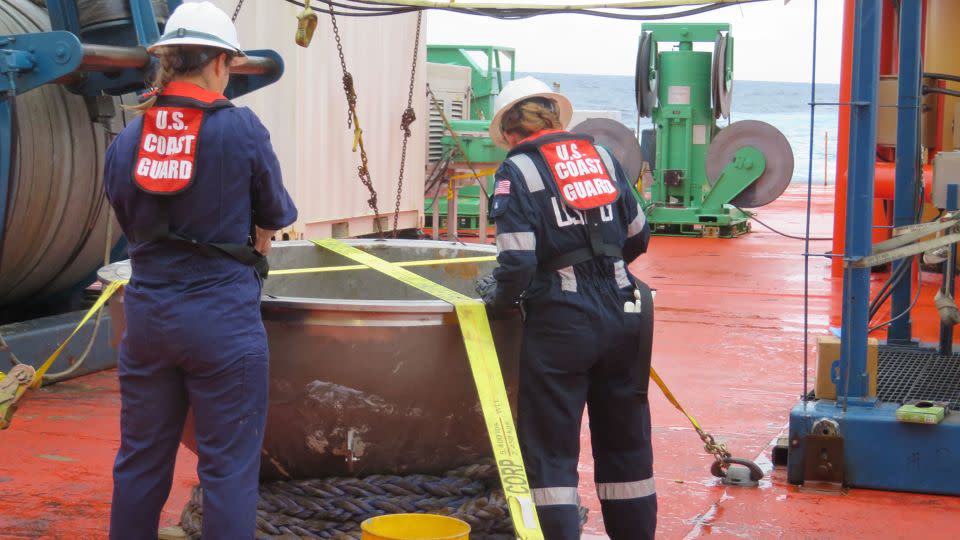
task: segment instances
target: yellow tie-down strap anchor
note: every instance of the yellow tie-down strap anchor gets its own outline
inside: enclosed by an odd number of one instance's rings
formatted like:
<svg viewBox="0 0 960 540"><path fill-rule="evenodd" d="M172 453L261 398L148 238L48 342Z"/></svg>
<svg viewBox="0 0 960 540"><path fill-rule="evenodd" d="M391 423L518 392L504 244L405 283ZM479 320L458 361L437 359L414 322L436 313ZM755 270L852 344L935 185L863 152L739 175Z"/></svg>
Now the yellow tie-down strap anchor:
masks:
<svg viewBox="0 0 960 540"><path fill-rule="evenodd" d="M77 326L71 333L35 372L31 373L33 379L19 381L15 391L11 391L10 396L0 396L0 429L6 429L10 423L17 404L29 388L38 388L42 383L43 377L62 352L81 329L106 303L128 280L119 280L109 284L102 292L99 298L87 312ZM0 372L0 381L4 380L4 374ZM12 382L9 386L13 386Z"/></svg>
<svg viewBox="0 0 960 540"><path fill-rule="evenodd" d="M443 286L392 263L333 239L313 241L317 245L353 260L449 303L455 307L481 406L508 506L518 537L522 540L536 540L543 539L520 451L510 406L488 320L485 306L480 302Z"/></svg>

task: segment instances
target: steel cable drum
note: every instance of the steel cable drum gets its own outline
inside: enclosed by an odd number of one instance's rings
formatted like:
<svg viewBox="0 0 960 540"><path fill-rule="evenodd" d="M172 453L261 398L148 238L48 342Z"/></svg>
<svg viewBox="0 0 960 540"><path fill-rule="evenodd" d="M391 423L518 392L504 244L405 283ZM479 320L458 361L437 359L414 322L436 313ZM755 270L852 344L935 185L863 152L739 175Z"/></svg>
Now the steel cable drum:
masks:
<svg viewBox="0 0 960 540"><path fill-rule="evenodd" d="M58 85L47 85L15 98L16 120L14 125L16 145L12 152L13 168L9 192L0 196L7 197L8 213L0 262L0 305L7 305L56 293L78 285L95 271L103 259L108 213L102 185L103 156L110 136L102 126L91 121L83 98L72 94ZM46 31L50 28L46 12L28 0L4 0L0 5L0 34L20 34Z"/></svg>
<svg viewBox="0 0 960 540"><path fill-rule="evenodd" d="M81 27L85 29L100 24L131 19L131 13L128 0L78 0L79 19ZM161 22L165 20L168 10L166 0L151 0L155 14Z"/></svg>
<svg viewBox="0 0 960 540"><path fill-rule="evenodd" d="M85 42L117 45L124 44L130 40L136 40L135 31L131 23L130 0L77 0L79 20L81 28L81 39ZM168 13L167 0L151 0L155 16L160 24L165 23Z"/></svg>

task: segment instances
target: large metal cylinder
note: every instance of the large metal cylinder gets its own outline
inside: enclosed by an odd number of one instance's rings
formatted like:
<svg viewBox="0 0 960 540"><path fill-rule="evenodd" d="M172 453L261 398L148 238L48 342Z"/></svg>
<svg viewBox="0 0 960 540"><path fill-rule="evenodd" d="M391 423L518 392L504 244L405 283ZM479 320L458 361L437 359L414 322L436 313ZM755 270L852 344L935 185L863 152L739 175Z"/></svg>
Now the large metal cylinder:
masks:
<svg viewBox="0 0 960 540"><path fill-rule="evenodd" d="M5 199L8 211L0 254L0 307L57 293L83 283L102 262L106 244L114 245L119 237L119 228L113 227L113 238L107 239L107 223L111 216L102 186L103 155L110 136L102 125L92 121L83 98L72 94L58 85L47 85L16 97L14 101L16 117L12 139L4 137L0 144L13 144L13 169L8 193L0 193ZM50 30L46 12L28 0L3 0L0 4L0 35L30 33Z"/></svg>
<svg viewBox="0 0 960 540"><path fill-rule="evenodd" d="M705 52L688 50L663 51L659 55L660 66L659 89L659 114L654 117L658 127L657 166L654 173L659 182L669 169L681 171L686 175L683 182L664 182L668 195L682 201L694 195L690 191L693 180L698 186L707 184L705 166L707 149L712 138L714 121L710 98L711 92L710 76L712 54ZM671 109L671 105L690 106L689 118L682 114L685 107ZM700 198L698 193L694 199Z"/></svg>
<svg viewBox="0 0 960 540"><path fill-rule="evenodd" d="M262 471L264 479L288 477L298 478L381 473L439 473L492 455L454 307L376 271L366 269L270 277L265 284L262 311L270 348L270 401ZM441 242L352 240L347 243L391 262L444 259L496 254L493 246ZM307 242L276 242L269 256L272 269L349 265L356 263ZM496 262L472 263L410 267L414 272L466 295L474 296L474 281L492 270ZM493 335L508 391L515 397L521 328L518 318L493 321ZM129 275L129 264L122 261L100 271L104 283ZM110 310L115 331L123 332L122 296L110 302ZM196 448L189 426L183 439L190 449Z"/></svg>

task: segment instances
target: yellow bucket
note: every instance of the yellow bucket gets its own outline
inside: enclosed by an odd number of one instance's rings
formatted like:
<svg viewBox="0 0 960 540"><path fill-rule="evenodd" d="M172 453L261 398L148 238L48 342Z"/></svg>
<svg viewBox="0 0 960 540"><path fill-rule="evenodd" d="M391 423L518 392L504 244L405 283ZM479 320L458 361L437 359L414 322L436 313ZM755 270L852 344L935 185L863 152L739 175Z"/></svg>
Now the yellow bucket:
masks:
<svg viewBox="0 0 960 540"><path fill-rule="evenodd" d="M470 525L465 522L451 517L428 514L393 514L366 519L361 525L362 533L361 540L469 540Z"/></svg>

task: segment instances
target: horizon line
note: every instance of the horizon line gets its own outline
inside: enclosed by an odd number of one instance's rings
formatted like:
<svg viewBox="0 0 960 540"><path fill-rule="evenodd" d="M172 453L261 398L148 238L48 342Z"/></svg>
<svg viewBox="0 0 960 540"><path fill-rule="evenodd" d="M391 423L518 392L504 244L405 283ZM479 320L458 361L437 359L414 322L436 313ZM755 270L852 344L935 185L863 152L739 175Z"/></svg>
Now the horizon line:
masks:
<svg viewBox="0 0 960 540"><path fill-rule="evenodd" d="M628 74L609 74L587 73L558 72L550 71L521 70L516 70L517 73L531 73L549 75L563 75L586 76L613 77L634 77L634 75ZM810 80L769 80L747 79L739 79L735 78L733 82L753 82L776 83L810 84ZM816 81L816 85L825 84L839 86L839 82Z"/></svg>

